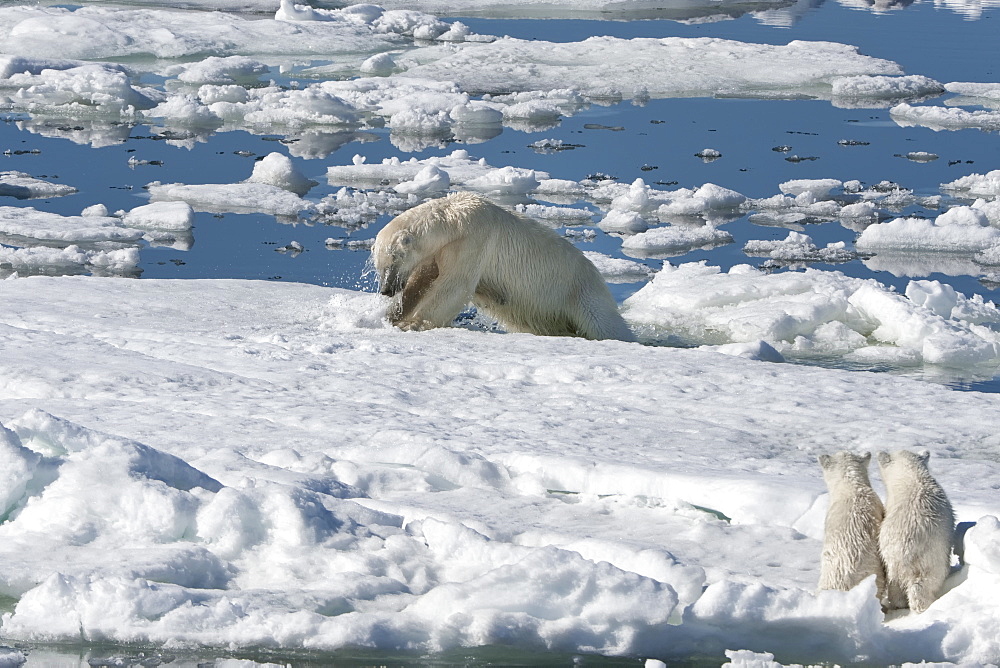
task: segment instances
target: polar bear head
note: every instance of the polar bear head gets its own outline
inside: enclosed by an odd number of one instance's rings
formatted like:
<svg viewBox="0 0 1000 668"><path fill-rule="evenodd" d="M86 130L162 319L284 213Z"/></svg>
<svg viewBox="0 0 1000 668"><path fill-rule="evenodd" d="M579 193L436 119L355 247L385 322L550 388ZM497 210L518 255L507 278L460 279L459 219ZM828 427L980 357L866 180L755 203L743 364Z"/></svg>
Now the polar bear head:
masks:
<svg viewBox="0 0 1000 668"><path fill-rule="evenodd" d="M817 458L822 468L824 479L831 490L837 487L844 481L849 481L853 483L868 483L868 469L871 458L871 452L858 454L847 451L841 451L834 454L822 454Z"/></svg>
<svg viewBox="0 0 1000 668"><path fill-rule="evenodd" d="M899 468L907 467L911 469L915 468L926 469L930 455L930 451L926 449L916 453L905 450L899 450L892 452L879 452L877 457L880 469L886 470L894 467Z"/></svg>
<svg viewBox="0 0 1000 668"><path fill-rule="evenodd" d="M378 278L381 294L391 297L400 292L405 285L411 272L418 263L420 259L418 254L410 252L417 244L417 238L406 229L395 230L387 234L388 226L377 237L372 250L372 259Z"/></svg>
<svg viewBox="0 0 1000 668"><path fill-rule="evenodd" d="M402 290L415 268L434 256L440 249L465 233L466 222L462 217L461 209L484 205L485 200L478 196L460 192L447 197L429 201L402 213L387 224L378 234L372 249L372 259L378 276L381 294L392 297Z"/></svg>

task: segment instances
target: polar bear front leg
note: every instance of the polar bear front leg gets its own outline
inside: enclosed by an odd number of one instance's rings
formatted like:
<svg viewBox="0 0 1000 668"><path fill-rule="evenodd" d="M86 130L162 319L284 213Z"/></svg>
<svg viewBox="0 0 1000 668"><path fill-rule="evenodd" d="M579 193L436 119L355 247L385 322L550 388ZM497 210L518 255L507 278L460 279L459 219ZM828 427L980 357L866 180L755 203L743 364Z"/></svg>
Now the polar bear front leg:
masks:
<svg viewBox="0 0 1000 668"><path fill-rule="evenodd" d="M435 259L431 258L415 268L389 310L388 317L392 324L403 329L423 329L419 327L414 327L413 316L421 301L429 290L433 282L439 275L439 269Z"/></svg>
<svg viewBox="0 0 1000 668"><path fill-rule="evenodd" d="M450 325L458 314L472 301L481 271L479 265L479 248L462 238L445 245L432 257L415 270L408 281L400 299L399 318L392 323L404 330L421 330Z"/></svg>

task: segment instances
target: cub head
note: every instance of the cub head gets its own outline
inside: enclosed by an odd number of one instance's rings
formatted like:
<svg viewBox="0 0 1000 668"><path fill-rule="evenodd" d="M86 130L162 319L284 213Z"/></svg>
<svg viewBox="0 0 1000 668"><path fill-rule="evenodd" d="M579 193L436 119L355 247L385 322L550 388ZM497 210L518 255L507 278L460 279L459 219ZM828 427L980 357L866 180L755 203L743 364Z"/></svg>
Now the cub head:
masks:
<svg viewBox="0 0 1000 668"><path fill-rule="evenodd" d="M870 451L860 454L847 451L841 451L831 455L827 454L819 455L818 460L823 470L824 479L829 481L846 478L859 478L867 480L867 473L871 457Z"/></svg>
<svg viewBox="0 0 1000 668"><path fill-rule="evenodd" d="M905 450L898 450L890 453L883 451L878 453L878 463L881 470L886 470L894 466L908 466L912 468L927 468L930 455L930 451L926 449L916 453Z"/></svg>

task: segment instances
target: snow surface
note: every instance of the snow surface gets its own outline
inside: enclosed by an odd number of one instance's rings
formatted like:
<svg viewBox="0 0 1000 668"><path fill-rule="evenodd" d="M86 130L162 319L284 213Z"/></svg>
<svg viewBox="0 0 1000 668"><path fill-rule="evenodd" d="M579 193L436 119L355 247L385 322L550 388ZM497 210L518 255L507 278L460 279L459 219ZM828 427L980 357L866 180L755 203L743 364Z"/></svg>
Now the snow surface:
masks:
<svg viewBox="0 0 1000 668"><path fill-rule="evenodd" d="M385 325L381 296L298 284L34 277L2 282L4 355L0 360L0 449L4 521L0 528L0 593L16 600L0 630L5 641L141 642L182 648L194 645L318 649L358 646L425 651L494 643L669 659L697 653L720 657L734 646L784 657L841 661L995 661L999 655L995 599L1000 583L1000 525L995 490L997 433L990 419L998 398L887 376L760 362L704 351L450 329L406 334ZM825 494L815 455L842 448L931 448L933 468L963 520L980 521L966 537L966 567L949 582L954 587L925 613L883 620L871 581L850 592L816 592Z"/></svg>

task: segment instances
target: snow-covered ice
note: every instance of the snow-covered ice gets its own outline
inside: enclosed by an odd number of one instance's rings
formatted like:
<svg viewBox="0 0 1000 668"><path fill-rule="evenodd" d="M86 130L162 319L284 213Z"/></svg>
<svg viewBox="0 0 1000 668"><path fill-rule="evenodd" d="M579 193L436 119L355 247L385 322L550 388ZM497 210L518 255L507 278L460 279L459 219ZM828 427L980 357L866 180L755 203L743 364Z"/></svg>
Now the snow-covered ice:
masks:
<svg viewBox="0 0 1000 668"><path fill-rule="evenodd" d="M394 331L383 322L380 296L298 284L35 277L0 283L3 298L0 406L4 517L0 530L0 591L17 601L2 618L4 640L114 642L325 650L354 646L425 651L495 643L670 659L696 652L720 657L732 647L836 661L990 661L1000 655L989 621L995 618L999 529L994 491L996 431L984 416L996 410L996 398L893 377L761 362L716 352L450 329L417 334ZM926 614L884 621L870 583L851 592L815 592L825 494L815 455L841 448L929 447L935 472L964 520L980 521L966 539L967 565ZM950 296L924 300L939 311Z"/></svg>

